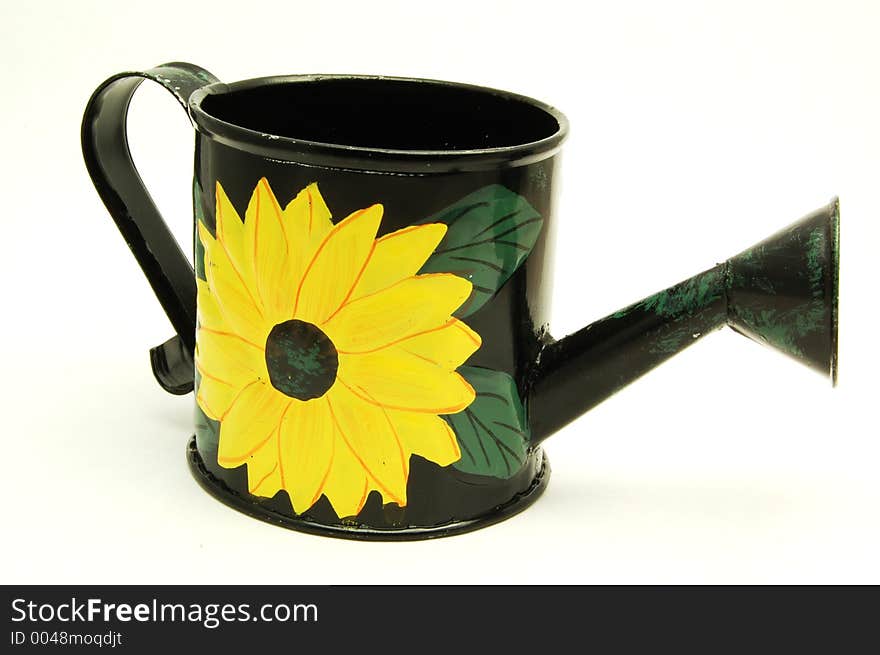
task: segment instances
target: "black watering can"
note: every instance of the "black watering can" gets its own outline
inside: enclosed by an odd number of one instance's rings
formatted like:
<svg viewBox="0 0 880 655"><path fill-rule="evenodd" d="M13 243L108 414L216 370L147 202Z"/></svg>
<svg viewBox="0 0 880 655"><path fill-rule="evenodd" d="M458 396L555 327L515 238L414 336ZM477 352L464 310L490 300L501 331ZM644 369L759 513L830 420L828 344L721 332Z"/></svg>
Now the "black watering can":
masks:
<svg viewBox="0 0 880 655"><path fill-rule="evenodd" d="M616 312L563 339L552 338L547 319L558 153L568 130L566 118L551 106L512 93L454 83L388 77L305 75L263 78L226 85L192 64L172 63L143 72L119 74L102 83L87 105L82 128L82 146L90 176L178 334L150 352L153 370L161 386L175 395L196 391L196 432L187 449L196 480L221 500L260 519L295 529L351 538L418 539L459 533L495 522L524 509L545 489L550 469L540 445L545 438L632 381L704 336L724 326L773 347L831 378L836 379L839 217L837 200L727 261ZM169 232L138 176L126 143L125 120L130 99L144 77L162 84L186 109L197 130L194 187L195 271Z"/></svg>

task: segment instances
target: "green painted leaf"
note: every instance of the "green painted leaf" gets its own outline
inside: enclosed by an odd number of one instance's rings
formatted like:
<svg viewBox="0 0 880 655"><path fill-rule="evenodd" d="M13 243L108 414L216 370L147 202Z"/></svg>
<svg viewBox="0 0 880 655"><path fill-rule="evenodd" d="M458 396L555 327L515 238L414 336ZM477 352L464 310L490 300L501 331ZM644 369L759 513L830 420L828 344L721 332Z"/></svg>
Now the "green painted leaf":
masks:
<svg viewBox="0 0 880 655"><path fill-rule="evenodd" d="M455 431L462 454L461 459L453 465L456 469L469 473L507 479L519 471L526 459L529 440L529 431L524 408L520 400L514 380L511 376L502 372L483 368L463 366L457 370L476 390L476 397L470 406L461 412L444 416Z"/></svg>
<svg viewBox="0 0 880 655"><path fill-rule="evenodd" d="M194 241L194 265L196 276L202 280L206 279L204 269L204 247L198 235L197 224L205 221L202 189L197 179L193 179L193 201L194 223L196 230ZM208 417L196 401L195 406L195 425L197 436L202 446L209 445L216 447L219 442L220 423ZM201 375L196 370L195 375L195 389L197 394L201 379Z"/></svg>
<svg viewBox="0 0 880 655"><path fill-rule="evenodd" d="M196 403L195 412L195 428L201 445L206 446L210 445L216 447L219 442L219 435L220 423L208 417L200 407Z"/></svg>
<svg viewBox="0 0 880 655"><path fill-rule="evenodd" d="M195 425L197 437L202 447L209 446L217 447L219 440L220 423L208 417L196 401L195 406ZM197 393L201 378L197 370L195 376L195 388Z"/></svg>
<svg viewBox="0 0 880 655"><path fill-rule="evenodd" d="M541 231L543 219L524 198L500 185L492 185L480 189L425 220L426 223L441 222L449 226L444 238L420 271L424 273L439 272L454 273L471 281L474 285L471 297L456 313L459 318L473 313L489 301L529 255Z"/></svg>
<svg viewBox="0 0 880 655"><path fill-rule="evenodd" d="M198 235L198 223L201 222L205 223L202 189L197 179L193 179L193 205L195 233L194 240L194 266L196 277L203 280L206 280L204 269L204 247Z"/></svg>

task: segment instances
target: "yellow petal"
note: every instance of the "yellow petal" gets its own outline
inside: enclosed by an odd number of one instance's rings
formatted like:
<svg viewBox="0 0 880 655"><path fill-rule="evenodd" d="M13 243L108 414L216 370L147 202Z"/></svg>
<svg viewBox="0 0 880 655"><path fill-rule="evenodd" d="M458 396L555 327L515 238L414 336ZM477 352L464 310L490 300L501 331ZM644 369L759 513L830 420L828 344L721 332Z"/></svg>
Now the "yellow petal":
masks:
<svg viewBox="0 0 880 655"><path fill-rule="evenodd" d="M222 312L216 300L211 292L207 282L197 278L197 311L199 324L217 330L227 330L223 319Z"/></svg>
<svg viewBox="0 0 880 655"><path fill-rule="evenodd" d="M398 348L393 347L366 354L341 355L339 359L338 379L342 381L361 397L387 408L439 414L455 413L464 409L472 402L475 396L473 388L457 373Z"/></svg>
<svg viewBox="0 0 880 655"><path fill-rule="evenodd" d="M218 462L222 467L233 468L240 465L266 443L277 429L284 411L291 400L262 381L253 381L239 392L226 413L220 417L221 423L219 437Z"/></svg>
<svg viewBox="0 0 880 655"><path fill-rule="evenodd" d="M324 486L324 494L328 499L339 518L343 518L357 515L363 507L371 488L366 472L349 447L337 432L333 463Z"/></svg>
<svg viewBox="0 0 880 655"><path fill-rule="evenodd" d="M326 397L307 402L292 402L283 417L278 442L278 459L280 466L282 486L288 491L295 513L302 513L309 509L320 497L334 456L335 430Z"/></svg>
<svg viewBox="0 0 880 655"><path fill-rule="evenodd" d="M456 275L441 273L420 275L406 279L385 290L363 297L348 303L322 327L340 352L366 352L383 347L407 337L435 328L448 322L451 314L470 296L472 286L470 282Z"/></svg>
<svg viewBox="0 0 880 655"><path fill-rule="evenodd" d="M463 322L454 318L447 323L437 328L420 333L396 343L389 347L398 347L409 353L452 371L466 361L481 345L481 337Z"/></svg>
<svg viewBox="0 0 880 655"><path fill-rule="evenodd" d="M222 246L227 255L238 271L245 285L252 290L255 286L252 263L252 252L246 248L245 239L245 226L218 180L215 187L216 205L216 237Z"/></svg>
<svg viewBox="0 0 880 655"><path fill-rule="evenodd" d="M406 452L410 454L416 454L441 466L447 466L461 459L461 454L456 436L447 422L437 415L389 410L388 414L395 427Z"/></svg>
<svg viewBox="0 0 880 655"><path fill-rule="evenodd" d="M221 241L213 239L201 221L198 226L200 237L205 248L205 271L209 289L221 311L225 322L233 331L246 338L257 341L265 337L264 331L267 332L258 303L238 268L232 262Z"/></svg>
<svg viewBox="0 0 880 655"><path fill-rule="evenodd" d="M200 373L200 379L196 399L199 406L210 419L219 420L228 410L241 388L236 386L221 379L212 376L202 371L197 357L196 366Z"/></svg>
<svg viewBox="0 0 880 655"><path fill-rule="evenodd" d="M200 327L197 332L197 342L195 364L201 376L197 398L199 405L209 417L218 420L226 413L240 390L258 378L268 379L263 352L260 348L233 334Z"/></svg>
<svg viewBox="0 0 880 655"><path fill-rule="evenodd" d="M335 312L344 303L361 274L373 248L375 235L382 217L382 205L375 205L369 208L353 213L333 228L319 247L305 273L296 300L294 317L319 325Z"/></svg>
<svg viewBox="0 0 880 655"><path fill-rule="evenodd" d="M205 373L221 379L240 388L258 377L268 379L263 348L233 333L215 330L207 327L200 327L197 331L198 357L200 369Z"/></svg>
<svg viewBox="0 0 880 655"><path fill-rule="evenodd" d="M406 503L406 487L408 472L408 461L393 426L383 408L356 395L338 381L327 394L335 423L342 439L385 498L403 507Z"/></svg>
<svg viewBox="0 0 880 655"><path fill-rule="evenodd" d="M288 240L284 230L281 208L266 179L262 178L258 183L251 197L245 216L244 252L248 254L253 270L257 292L266 316L274 323L290 317L284 315L284 311L296 292L296 286L290 284L289 276L286 275L288 255Z"/></svg>
<svg viewBox="0 0 880 655"><path fill-rule="evenodd" d="M313 258L318 247L333 227L330 213L316 184L312 183L300 192L283 210L282 217L288 242L288 269L289 283L293 288L291 295L285 300L283 316L292 316L298 288L306 268Z"/></svg>
<svg viewBox="0 0 880 655"><path fill-rule="evenodd" d="M278 430L268 441L247 459L248 490L253 495L262 497L271 498L282 488L278 457Z"/></svg>
<svg viewBox="0 0 880 655"><path fill-rule="evenodd" d="M404 279L415 275L422 266L445 235L448 226L440 223L408 227L389 234L377 240L376 245L362 276L351 295L351 300L389 287Z"/></svg>
<svg viewBox="0 0 880 655"><path fill-rule="evenodd" d="M328 234L332 228L331 215L316 183L312 183L301 191L297 195L283 210L283 216L287 232L292 237L316 237L320 240Z"/></svg>

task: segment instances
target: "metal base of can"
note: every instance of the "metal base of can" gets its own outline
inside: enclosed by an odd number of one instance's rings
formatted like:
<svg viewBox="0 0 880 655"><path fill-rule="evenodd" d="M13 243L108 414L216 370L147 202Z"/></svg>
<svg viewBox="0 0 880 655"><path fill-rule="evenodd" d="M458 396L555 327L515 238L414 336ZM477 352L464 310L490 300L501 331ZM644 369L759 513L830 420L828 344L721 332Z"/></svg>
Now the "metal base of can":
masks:
<svg viewBox="0 0 880 655"><path fill-rule="evenodd" d="M502 521L524 510L538 499L548 484L550 473L548 458L543 454L541 469L527 490L515 496L505 504L496 507L490 512L478 517L429 527L413 527L394 529L379 529L356 524L342 526L322 524L312 520L285 515L265 507L231 489L221 480L212 475L204 466L193 435L187 446L187 459L192 473L198 483L213 496L225 504L247 515L275 525L303 532L339 538L380 541L411 541L445 537L473 531Z"/></svg>

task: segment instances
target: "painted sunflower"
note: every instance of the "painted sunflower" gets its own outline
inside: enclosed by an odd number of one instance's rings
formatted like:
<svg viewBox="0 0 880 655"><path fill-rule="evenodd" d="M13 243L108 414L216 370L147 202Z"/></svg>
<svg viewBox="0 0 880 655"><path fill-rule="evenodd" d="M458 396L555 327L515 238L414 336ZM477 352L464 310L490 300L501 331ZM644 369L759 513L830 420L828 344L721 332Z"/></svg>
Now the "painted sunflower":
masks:
<svg viewBox="0 0 880 655"><path fill-rule="evenodd" d="M462 457L454 432L439 415L461 412L475 399L474 389L454 370L481 346L480 336L451 314L471 295L472 283L451 273L417 274L446 232L444 223L411 226L375 239L384 208L378 204L355 212L334 225L316 184L309 185L282 209L265 178L260 180L251 197L242 222L218 181L216 189L216 237L199 222L207 283L199 279L196 366L201 378L196 401L208 416L220 422L218 464L229 469L246 463L249 492L266 498L286 489L296 513L307 511L324 494L340 518L358 514L373 489L386 501L405 506L410 456L416 454L445 467Z"/></svg>

